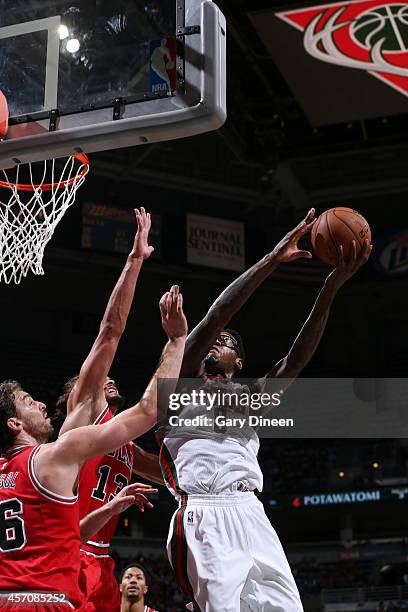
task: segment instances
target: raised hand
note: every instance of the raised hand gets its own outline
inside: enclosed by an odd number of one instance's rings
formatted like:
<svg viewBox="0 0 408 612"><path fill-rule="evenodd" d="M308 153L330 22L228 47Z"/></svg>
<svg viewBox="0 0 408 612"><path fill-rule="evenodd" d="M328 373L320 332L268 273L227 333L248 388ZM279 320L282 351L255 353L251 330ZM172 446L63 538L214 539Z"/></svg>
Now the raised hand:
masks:
<svg viewBox="0 0 408 612"><path fill-rule="evenodd" d="M347 263L344 259L344 250L342 244L338 248L338 262L336 267L327 278L327 282L333 285L335 289L338 289L348 280L365 264L366 264L371 254L373 247L367 239L358 256L357 255L357 249L356 240L352 241L351 255Z"/></svg>
<svg viewBox="0 0 408 612"><path fill-rule="evenodd" d="M162 327L169 339L181 338L187 336L188 330L187 321L183 311L183 298L178 285L173 285L170 290L170 291L163 295L160 301L160 309L162 321Z"/></svg>
<svg viewBox="0 0 408 612"><path fill-rule="evenodd" d="M158 489L153 488L149 485L141 483L133 483L123 488L109 503L109 507L113 515L114 514L119 514L123 512L133 505L136 505L141 512L144 512L145 507L150 509L153 508L153 504L146 498L144 494L153 493L157 493Z"/></svg>
<svg viewBox="0 0 408 612"><path fill-rule="evenodd" d="M148 259L154 250L154 247L148 245L148 239L151 226L151 217L150 213L146 213L145 209L141 206L140 211L138 208L134 209L138 227L133 246L130 256L135 259Z"/></svg>
<svg viewBox="0 0 408 612"><path fill-rule="evenodd" d="M315 211L313 207L308 213L304 220L300 223L282 239L274 249L272 253L272 256L277 263L290 262L302 258L312 259L312 254L308 251L298 249L298 243L301 238L309 232L310 232L316 220L314 219Z"/></svg>

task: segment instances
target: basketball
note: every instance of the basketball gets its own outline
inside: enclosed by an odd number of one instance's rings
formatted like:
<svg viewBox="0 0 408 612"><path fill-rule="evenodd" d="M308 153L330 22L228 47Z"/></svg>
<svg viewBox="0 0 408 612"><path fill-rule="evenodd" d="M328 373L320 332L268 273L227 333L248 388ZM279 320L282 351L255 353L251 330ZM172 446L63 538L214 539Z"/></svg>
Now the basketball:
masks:
<svg viewBox="0 0 408 612"><path fill-rule="evenodd" d="M356 211L349 208L337 207L324 212L318 219L312 229L311 237L313 248L320 259L329 265L335 267L338 259L338 247L342 244L344 252L344 258L347 262L352 252L352 240L356 241L357 256L368 238L371 244L371 230L369 225L363 216Z"/></svg>
<svg viewBox="0 0 408 612"><path fill-rule="evenodd" d="M408 445L407 308L403 306L408 286L408 0L297 1L222 0L1 0L0 54L0 612L213 612L408 612Z"/></svg>

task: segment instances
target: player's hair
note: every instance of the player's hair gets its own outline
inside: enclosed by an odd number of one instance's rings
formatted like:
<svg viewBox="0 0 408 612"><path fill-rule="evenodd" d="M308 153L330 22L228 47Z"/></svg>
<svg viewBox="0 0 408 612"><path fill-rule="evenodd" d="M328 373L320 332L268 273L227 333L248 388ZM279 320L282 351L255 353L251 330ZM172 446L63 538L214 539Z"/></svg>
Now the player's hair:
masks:
<svg viewBox="0 0 408 612"><path fill-rule="evenodd" d="M143 565L139 563L135 562L136 563L131 563L126 566L122 571L120 575L120 579L119 581L121 585L125 573L127 570L132 568L136 568L140 569L143 573L145 577L146 586L147 584L148 586L150 576L149 573Z"/></svg>
<svg viewBox="0 0 408 612"><path fill-rule="evenodd" d="M19 416L17 414L15 403L15 393L17 390L21 390L21 386L19 382L14 380L6 380L0 383L0 453L4 454L13 443L15 438L7 424L8 419Z"/></svg>
<svg viewBox="0 0 408 612"><path fill-rule="evenodd" d="M70 394L78 379L78 375L72 377L65 383L63 387L62 392L59 396L56 402L56 414L59 416L66 416L67 412L67 404L68 398Z"/></svg>
<svg viewBox="0 0 408 612"><path fill-rule="evenodd" d="M246 358L246 354L243 341L241 336L238 331L235 330L230 328L223 330L234 338L237 344L237 349L238 355L244 362Z"/></svg>

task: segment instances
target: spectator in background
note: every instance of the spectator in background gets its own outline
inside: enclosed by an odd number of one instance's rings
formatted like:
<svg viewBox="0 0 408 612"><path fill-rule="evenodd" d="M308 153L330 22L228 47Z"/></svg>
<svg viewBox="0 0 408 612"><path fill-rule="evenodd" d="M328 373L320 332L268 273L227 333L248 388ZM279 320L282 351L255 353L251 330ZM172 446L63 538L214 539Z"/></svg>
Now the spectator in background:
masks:
<svg viewBox="0 0 408 612"><path fill-rule="evenodd" d="M115 561L115 567L117 580L120 584L122 575L126 567L131 566L138 566L142 568L148 568L148 599L154 602L155 606L159 611L172 612L185 612L185 606L188 600L184 596L175 578L172 570L165 555L152 555L134 554L130 557L120 556L117 551L113 551L112 556Z"/></svg>
<svg viewBox="0 0 408 612"><path fill-rule="evenodd" d="M146 605L144 600L145 596L148 591L147 579L148 575L145 569L139 564L133 563L124 568L121 576L120 583L121 603L120 612L159 612Z"/></svg>

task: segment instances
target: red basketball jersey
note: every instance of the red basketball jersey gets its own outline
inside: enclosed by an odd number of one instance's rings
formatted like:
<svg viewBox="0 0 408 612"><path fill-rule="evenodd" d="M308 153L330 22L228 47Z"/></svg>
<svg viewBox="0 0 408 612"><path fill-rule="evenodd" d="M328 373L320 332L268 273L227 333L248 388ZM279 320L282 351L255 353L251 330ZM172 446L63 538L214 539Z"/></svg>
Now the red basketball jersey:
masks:
<svg viewBox="0 0 408 612"><path fill-rule="evenodd" d="M81 598L78 583L80 564L79 546L80 542L78 496L64 497L55 494L41 485L36 476L34 468L34 458L40 447L17 447L10 458L0 458L0 591L20 592L52 592L66 594L72 604L78 608Z"/></svg>
<svg viewBox="0 0 408 612"><path fill-rule="evenodd" d="M103 506L109 501L123 488L131 482L134 452L132 443L129 443L109 454L94 458L86 462L81 471L79 485L79 496L80 518ZM99 556L107 555L111 539L114 535L120 515L115 515L87 542L81 546L81 550ZM111 420L113 416L108 406L106 407L96 420L94 424L103 424Z"/></svg>

